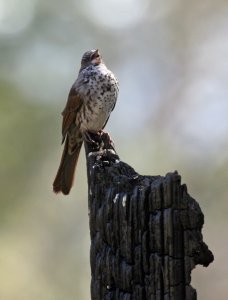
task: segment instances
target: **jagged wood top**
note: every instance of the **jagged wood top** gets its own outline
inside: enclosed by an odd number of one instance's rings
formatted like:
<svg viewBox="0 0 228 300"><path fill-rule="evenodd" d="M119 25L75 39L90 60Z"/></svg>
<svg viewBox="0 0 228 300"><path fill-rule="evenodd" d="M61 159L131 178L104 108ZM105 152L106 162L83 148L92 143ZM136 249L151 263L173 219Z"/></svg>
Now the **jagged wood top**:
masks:
<svg viewBox="0 0 228 300"><path fill-rule="evenodd" d="M192 269L198 264L208 266L213 260L213 255L204 242L201 231L204 221L204 216L197 202L188 194L186 185L181 185L181 177L176 171L165 176L146 176L140 175L131 167L120 160L108 135L104 133L101 137L94 135L95 144L85 144L86 153L89 189L89 208L91 243L91 270L92 274L91 287L91 295L93 300L110 299L126 300L135 299L139 300L150 299L173 299L177 300L196 299L196 292L190 285Z"/></svg>

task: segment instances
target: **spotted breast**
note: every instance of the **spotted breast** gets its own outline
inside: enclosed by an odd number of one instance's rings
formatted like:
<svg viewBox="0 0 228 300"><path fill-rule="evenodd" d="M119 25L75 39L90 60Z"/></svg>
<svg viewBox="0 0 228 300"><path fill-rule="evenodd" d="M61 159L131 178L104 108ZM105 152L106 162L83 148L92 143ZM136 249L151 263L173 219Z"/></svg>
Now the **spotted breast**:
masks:
<svg viewBox="0 0 228 300"><path fill-rule="evenodd" d="M102 129L103 129L106 124L111 112L115 106L118 94L118 82L112 72L108 70L106 66L103 63L98 65L92 65L86 68L80 72L79 76L74 85L75 89L79 95L83 99L83 103L77 115L76 119L76 123L79 127L82 133L87 132L85 131L97 132Z"/></svg>

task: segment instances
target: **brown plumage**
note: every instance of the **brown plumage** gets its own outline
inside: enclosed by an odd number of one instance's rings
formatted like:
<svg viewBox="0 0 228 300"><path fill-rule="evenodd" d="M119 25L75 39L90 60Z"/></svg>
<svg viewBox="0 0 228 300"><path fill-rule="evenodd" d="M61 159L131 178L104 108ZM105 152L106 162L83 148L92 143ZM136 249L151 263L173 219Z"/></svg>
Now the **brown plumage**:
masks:
<svg viewBox="0 0 228 300"><path fill-rule="evenodd" d="M70 91L66 106L62 113L63 118L62 125L62 143L65 143L63 152L59 168L53 184L53 191L57 193L61 192L66 195L70 192L73 182L74 175L81 147L84 139L89 140L89 132L93 132L96 133L103 129L109 117L111 112L114 108L118 94L118 83L112 72L108 70L102 60L98 50L91 50L84 53L81 62L81 67L77 78Z"/></svg>

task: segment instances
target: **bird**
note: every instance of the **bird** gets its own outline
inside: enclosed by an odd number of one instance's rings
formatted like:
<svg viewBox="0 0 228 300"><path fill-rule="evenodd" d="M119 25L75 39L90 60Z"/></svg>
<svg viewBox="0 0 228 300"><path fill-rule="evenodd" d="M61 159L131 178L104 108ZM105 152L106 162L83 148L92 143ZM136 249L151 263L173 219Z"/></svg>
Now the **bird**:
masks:
<svg viewBox="0 0 228 300"><path fill-rule="evenodd" d="M64 147L59 167L53 183L53 190L56 194L61 193L65 195L69 194L73 184L75 171L81 147L84 141L93 143L94 142L89 133L101 133L105 126L116 103L119 90L119 84L117 79L113 73L107 68L98 49L86 51L83 55L81 61L81 66L77 77L70 90L65 108L62 113L62 145L64 142Z"/></svg>

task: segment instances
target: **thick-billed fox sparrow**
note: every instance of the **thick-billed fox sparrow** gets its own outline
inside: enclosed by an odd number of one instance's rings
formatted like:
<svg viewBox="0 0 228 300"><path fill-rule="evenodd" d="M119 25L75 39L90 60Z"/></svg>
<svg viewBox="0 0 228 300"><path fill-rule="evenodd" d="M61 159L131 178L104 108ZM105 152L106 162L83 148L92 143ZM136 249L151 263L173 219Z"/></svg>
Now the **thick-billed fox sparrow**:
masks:
<svg viewBox="0 0 228 300"><path fill-rule="evenodd" d="M91 50L84 53L81 62L81 67L79 71L78 77L74 83L69 93L68 100L65 108L62 113L63 118L62 127L62 143L66 142L65 144L59 168L53 184L53 189L55 193L61 192L66 195L69 194L71 187L72 187L74 174L83 140L93 142L89 133L98 133L104 128L109 118L111 111L114 109L118 94L118 81L110 70L107 69L101 58L101 56L98 50Z"/></svg>

